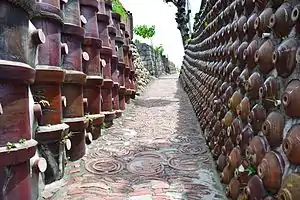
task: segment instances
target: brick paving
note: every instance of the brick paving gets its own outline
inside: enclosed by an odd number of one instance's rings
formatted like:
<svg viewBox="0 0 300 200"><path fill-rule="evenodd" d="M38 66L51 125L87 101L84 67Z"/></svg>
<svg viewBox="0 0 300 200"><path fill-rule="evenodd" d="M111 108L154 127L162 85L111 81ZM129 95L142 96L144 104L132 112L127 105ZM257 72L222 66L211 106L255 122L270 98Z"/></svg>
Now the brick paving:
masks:
<svg viewBox="0 0 300 200"><path fill-rule="evenodd" d="M188 200L205 199L210 200L227 199L222 186L212 158L209 152L188 98L178 83L177 74L162 77L153 81L144 94L132 102L122 117L114 121L113 127L105 130L101 138L88 147L86 156L80 160L72 163L68 163L64 179L47 187L42 194L43 199L62 200L137 200Z"/></svg>

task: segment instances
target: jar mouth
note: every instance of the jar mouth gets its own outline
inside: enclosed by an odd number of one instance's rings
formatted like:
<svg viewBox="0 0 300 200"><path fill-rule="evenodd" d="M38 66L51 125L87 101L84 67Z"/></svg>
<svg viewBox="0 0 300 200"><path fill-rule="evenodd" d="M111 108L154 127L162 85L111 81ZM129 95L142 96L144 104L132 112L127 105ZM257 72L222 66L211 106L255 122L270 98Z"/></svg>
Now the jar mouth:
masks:
<svg viewBox="0 0 300 200"><path fill-rule="evenodd" d="M275 14L272 14L269 20L269 26L272 28L275 26L276 22Z"/></svg>
<svg viewBox="0 0 300 200"><path fill-rule="evenodd" d="M259 17L257 17L254 22L254 28L256 31L259 27L260 21Z"/></svg>
<svg viewBox="0 0 300 200"><path fill-rule="evenodd" d="M258 62L259 60L259 51L258 49L255 53L254 58L255 62Z"/></svg>
<svg viewBox="0 0 300 200"><path fill-rule="evenodd" d="M288 106L289 102L289 95L286 93L285 92L282 96L282 99L281 100L284 106Z"/></svg>
<svg viewBox="0 0 300 200"><path fill-rule="evenodd" d="M276 50L274 53L273 51L272 58L272 63L275 64L278 62L279 54L278 50L277 52Z"/></svg>
<svg viewBox="0 0 300 200"><path fill-rule="evenodd" d="M293 21L297 21L299 17L300 12L298 8L296 6L292 11L291 18Z"/></svg>
<svg viewBox="0 0 300 200"><path fill-rule="evenodd" d="M292 147L291 141L287 138L285 140L284 138L283 145L283 151L288 155L291 153Z"/></svg>
<svg viewBox="0 0 300 200"><path fill-rule="evenodd" d="M243 32L246 33L247 33L248 27L249 26L245 23L243 26Z"/></svg>

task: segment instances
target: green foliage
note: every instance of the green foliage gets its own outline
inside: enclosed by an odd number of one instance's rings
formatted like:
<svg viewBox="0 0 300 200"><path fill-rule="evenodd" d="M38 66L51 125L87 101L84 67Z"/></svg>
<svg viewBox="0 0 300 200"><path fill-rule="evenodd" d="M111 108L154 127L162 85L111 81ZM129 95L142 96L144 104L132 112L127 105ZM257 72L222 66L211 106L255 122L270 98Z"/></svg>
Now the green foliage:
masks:
<svg viewBox="0 0 300 200"><path fill-rule="evenodd" d="M120 14L121 18L126 19L128 18L128 15L126 10L123 6L119 0L112 0L112 11L116 13Z"/></svg>
<svg viewBox="0 0 300 200"><path fill-rule="evenodd" d="M141 38L147 39L152 38L155 34L155 27L154 25L150 26L144 25L139 25L135 27L134 28L134 33L137 35L143 37Z"/></svg>
<svg viewBox="0 0 300 200"><path fill-rule="evenodd" d="M164 54L164 49L162 45L159 46L154 48L155 53L161 56L165 55Z"/></svg>

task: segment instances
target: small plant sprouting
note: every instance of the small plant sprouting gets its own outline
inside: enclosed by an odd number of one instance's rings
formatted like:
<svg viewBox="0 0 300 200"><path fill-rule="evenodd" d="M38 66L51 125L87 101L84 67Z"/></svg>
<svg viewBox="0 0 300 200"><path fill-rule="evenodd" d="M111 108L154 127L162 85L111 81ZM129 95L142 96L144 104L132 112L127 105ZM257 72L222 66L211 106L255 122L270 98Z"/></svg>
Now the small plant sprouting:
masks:
<svg viewBox="0 0 300 200"><path fill-rule="evenodd" d="M19 140L19 142L20 144L25 145L26 139L22 138Z"/></svg>
<svg viewBox="0 0 300 200"><path fill-rule="evenodd" d="M11 142L8 142L6 146L8 150L15 148L17 148L16 144Z"/></svg>
<svg viewBox="0 0 300 200"><path fill-rule="evenodd" d="M62 143L66 144L66 142L69 138L73 136L73 132L69 131L71 132L69 132L65 135L62 137Z"/></svg>

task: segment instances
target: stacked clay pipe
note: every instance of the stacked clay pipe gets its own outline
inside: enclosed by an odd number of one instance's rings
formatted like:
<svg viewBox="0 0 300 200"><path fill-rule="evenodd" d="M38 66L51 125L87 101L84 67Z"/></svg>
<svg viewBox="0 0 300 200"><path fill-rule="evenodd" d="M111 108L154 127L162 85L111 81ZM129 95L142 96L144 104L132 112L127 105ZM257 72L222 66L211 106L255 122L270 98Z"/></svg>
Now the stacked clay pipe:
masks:
<svg viewBox="0 0 300 200"><path fill-rule="evenodd" d="M64 177L66 162L80 160L86 153L86 146L101 136L101 129L104 122L111 123L115 116L120 116L126 106L125 101L126 90L124 73L126 65L124 61L123 50L123 45L128 45L124 35L120 28L121 17L112 11L111 1L97 0L3 0L0 4L2 12L0 26L1 37L0 42L0 166L0 199L21 199L27 200L38 199L45 184L49 184ZM119 98L121 89L124 93L123 98ZM132 32L132 25L129 30L124 31ZM132 15L128 23L132 23Z"/></svg>
<svg viewBox="0 0 300 200"><path fill-rule="evenodd" d="M221 180L226 186L226 192L229 199L269 199L295 200L300 198L300 174L297 173L300 167L300 108L299 104L300 96L300 16L300 5L298 1L284 1L230 0L220 1L211 0L206 2L194 25L194 33L189 43L186 47L183 64L180 74L180 80L190 99L211 152L216 161Z"/></svg>
<svg viewBox="0 0 300 200"><path fill-rule="evenodd" d="M29 20L34 14L35 1L29 0L19 0L21 1L5 0L0 3L2 15L0 25L1 38L0 53L0 181L0 199L17 199L32 200L32 191L37 191L38 185L31 185L31 181L35 181L35 176L31 176L30 172L38 176L39 172L44 172L47 164L44 158L36 156L37 143L36 139L31 130L31 113L39 118L41 109L39 105L32 105L30 101L31 93L28 85L34 83L35 73L35 58L38 45L45 43L45 36L42 30L30 27Z"/></svg>
<svg viewBox="0 0 300 200"><path fill-rule="evenodd" d="M32 17L31 20L35 27L42 30L45 34L45 43L39 45L38 50L35 81L31 88L35 102L41 102L42 114L38 121L39 126L36 131L35 137L39 144L39 150L46 159L48 163L48 167L44 174L45 176L45 183L47 184L62 178L64 173L64 167L66 162L65 158L65 145L60 141L68 134L69 126L63 122L63 110L66 106L66 98L62 94L61 85L65 79L65 71L61 68L62 62L62 56L68 54L68 46L64 43L62 43L61 36L64 21L61 9L62 4L61 4L60 0L51 1L43 0L36 3L36 11Z"/></svg>

